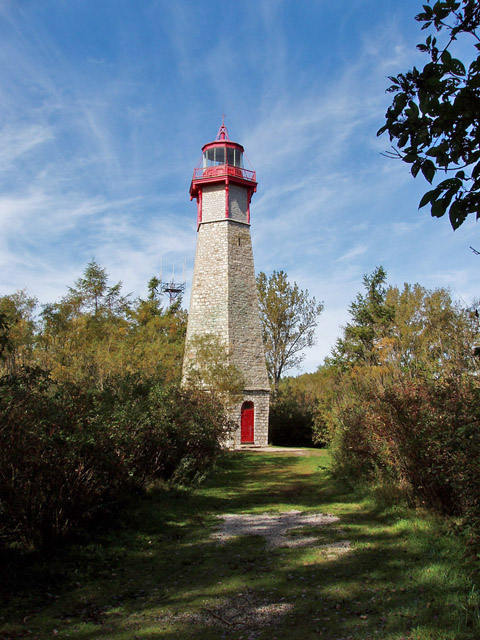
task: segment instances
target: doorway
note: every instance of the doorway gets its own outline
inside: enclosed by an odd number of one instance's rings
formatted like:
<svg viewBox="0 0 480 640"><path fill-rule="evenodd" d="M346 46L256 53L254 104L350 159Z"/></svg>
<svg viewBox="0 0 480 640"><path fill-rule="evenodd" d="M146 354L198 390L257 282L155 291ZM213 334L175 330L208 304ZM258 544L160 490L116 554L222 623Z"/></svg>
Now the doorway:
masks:
<svg viewBox="0 0 480 640"><path fill-rule="evenodd" d="M241 411L241 444L254 444L254 405L252 401L247 401L242 404Z"/></svg>

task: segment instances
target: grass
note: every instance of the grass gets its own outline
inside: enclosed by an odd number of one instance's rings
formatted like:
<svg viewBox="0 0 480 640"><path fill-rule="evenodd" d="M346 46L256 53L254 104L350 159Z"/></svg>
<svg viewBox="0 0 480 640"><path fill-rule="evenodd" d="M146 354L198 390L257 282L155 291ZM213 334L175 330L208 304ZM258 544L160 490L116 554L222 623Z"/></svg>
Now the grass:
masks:
<svg viewBox="0 0 480 640"><path fill-rule="evenodd" d="M445 532L442 523L399 506L379 508L367 497L329 479L327 451L312 450L303 456L279 453L227 453L208 481L194 491L156 488L130 508L108 531L98 532L94 539L72 542L46 558L9 558L4 573L0 619L0 638L75 638L79 640L218 639L304 640L308 638L407 640L473 640L480 637L479 593L464 572L460 541ZM219 514L279 512L293 509L333 514L341 519L335 524L305 528L304 533L318 537L318 544L312 547L279 548L266 551L263 537L251 536L236 538L222 545L209 537ZM324 545L347 540L351 543L350 553L334 555Z"/></svg>

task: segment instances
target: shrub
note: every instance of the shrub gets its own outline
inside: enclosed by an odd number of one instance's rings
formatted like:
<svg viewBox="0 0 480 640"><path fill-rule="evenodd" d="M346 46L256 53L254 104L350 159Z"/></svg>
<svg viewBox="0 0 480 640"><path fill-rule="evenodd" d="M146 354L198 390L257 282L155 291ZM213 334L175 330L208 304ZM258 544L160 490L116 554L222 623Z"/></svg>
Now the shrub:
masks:
<svg viewBox="0 0 480 640"><path fill-rule="evenodd" d="M229 425L220 404L210 395L200 391L184 391L165 386L159 380L141 381L133 377L118 379L102 390L85 390L75 384L55 382L41 369L24 369L19 374L0 377L0 543L42 546L113 511L134 491L141 490L154 479L190 482L201 476L219 453Z"/></svg>
<svg viewBox="0 0 480 640"><path fill-rule="evenodd" d="M109 505L125 481L124 472L106 435L97 429L89 396L76 387L54 384L42 370L31 369L0 378L0 528L3 541L19 541L37 546L65 534L80 523L90 520Z"/></svg>
<svg viewBox="0 0 480 640"><path fill-rule="evenodd" d="M299 391L294 392L288 385L279 391L276 395L270 407L269 420L269 437L271 444L282 446L300 446L309 447L313 446L314 404L308 400L307 395Z"/></svg>
<svg viewBox="0 0 480 640"><path fill-rule="evenodd" d="M360 479L386 486L396 485L409 500L445 515L460 517L461 528L468 533L473 558L480 547L480 477L478 473L480 461L480 387L476 377L469 375L395 380L391 379L382 386L365 367L362 376L345 378L345 389L339 395L335 413L336 425L332 448L335 473L355 483Z"/></svg>
<svg viewBox="0 0 480 640"><path fill-rule="evenodd" d="M385 391L379 409L383 425L396 446L396 462L401 474L405 477L414 493L428 506L444 513L454 515L468 514L479 519L480 495L480 478L478 474L480 459L480 391L474 379L467 376L463 378L450 378L395 385Z"/></svg>

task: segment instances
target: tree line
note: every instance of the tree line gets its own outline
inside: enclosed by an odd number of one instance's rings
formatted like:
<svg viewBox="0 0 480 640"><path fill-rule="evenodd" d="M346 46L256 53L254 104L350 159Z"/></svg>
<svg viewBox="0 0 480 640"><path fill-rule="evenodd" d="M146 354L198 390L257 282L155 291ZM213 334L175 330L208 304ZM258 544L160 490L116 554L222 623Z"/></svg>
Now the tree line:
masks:
<svg viewBox="0 0 480 640"><path fill-rule="evenodd" d="M286 444L315 443L330 446L333 459L333 473L354 485L366 484L393 500L401 499L451 517L466 535L471 559L476 562L480 544L480 401L479 319L476 305L466 308L453 301L450 292L443 288L429 290L417 284L400 287L387 284L387 274L381 266L364 277L363 287L349 307L349 319L329 356L316 372L284 380L279 386L279 398L273 409L278 438ZM289 422L291 426L288 433L281 426Z"/></svg>
<svg viewBox="0 0 480 640"><path fill-rule="evenodd" d="M158 279L154 277L148 282L148 297L134 299L122 292L122 283L109 284L107 271L92 260L64 297L58 302L46 304L37 315L37 300L22 291L0 298L0 313L5 328L0 333L3 337L1 370L12 375L25 366L37 366L49 371L55 380L82 383L100 388L119 375L127 373L149 376L161 376L169 382L179 381L183 354L183 341L186 329L186 313L179 303L163 309Z"/></svg>
<svg viewBox="0 0 480 640"><path fill-rule="evenodd" d="M82 275L59 302L46 304L37 315L37 301L24 291L0 297L0 546L42 547L70 534L80 527L90 526L116 512L121 504L153 482L188 483L202 476L216 458L232 427L219 398L194 386L184 390L179 387L187 313L177 304L162 308L158 278L152 278L148 284L148 297L134 299L123 293L121 283L109 285L107 272L92 260Z"/></svg>
<svg viewBox="0 0 480 640"><path fill-rule="evenodd" d="M147 297L134 299L123 293L121 282L110 286L106 271L93 260L59 303L46 304L38 315L36 300L22 291L0 298L0 528L3 542L21 538L27 544L41 545L85 523L103 517L119 506L124 497L156 480L184 482L200 477L220 452L221 445L231 429L225 407L241 385L219 345L209 342L198 347L204 356L188 390L179 388L187 315L179 303L163 308L157 278L150 279ZM269 374L273 389L270 413L270 441L279 445L330 446L335 474L353 483L364 483L439 512L457 517L476 545L480 536L480 482L478 475L480 452L479 320L475 305L469 310L453 301L447 289L428 290L420 285L388 286L386 271L380 266L364 277L363 288L349 306L350 317L331 353L315 373L286 379L282 374L300 364L305 348L314 344L314 333L323 305L290 282L284 271L258 275L257 283ZM201 390L206 379L214 393Z"/></svg>

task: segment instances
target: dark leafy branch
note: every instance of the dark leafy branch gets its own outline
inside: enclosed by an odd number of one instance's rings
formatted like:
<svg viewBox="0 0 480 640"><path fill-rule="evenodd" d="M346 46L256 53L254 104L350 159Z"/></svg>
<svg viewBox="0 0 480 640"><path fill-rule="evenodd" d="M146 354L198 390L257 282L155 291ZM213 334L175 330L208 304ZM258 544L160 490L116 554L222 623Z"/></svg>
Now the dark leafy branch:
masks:
<svg viewBox="0 0 480 640"><path fill-rule="evenodd" d="M411 166L410 172L415 178L420 172L434 188L426 192L420 201L419 208L429 205L432 217L442 217L448 212L452 228L457 229L471 213L480 218L480 40L477 32L480 24L480 6L476 0L439 0L432 4L427 0L422 12L415 17L417 21L423 23L422 30L432 30L424 42L417 45L418 50L429 56L430 60L421 71L416 68L389 78L392 84L386 91L395 95L386 113L386 122L376 135L388 132L394 149L384 155L399 158ZM473 42L472 59L468 67L451 53L459 36L471 36ZM438 172L445 173L445 179L433 185ZM445 36L443 45L438 42L435 32Z"/></svg>

